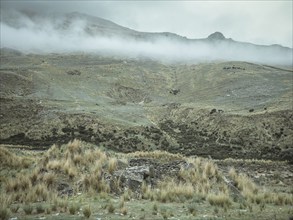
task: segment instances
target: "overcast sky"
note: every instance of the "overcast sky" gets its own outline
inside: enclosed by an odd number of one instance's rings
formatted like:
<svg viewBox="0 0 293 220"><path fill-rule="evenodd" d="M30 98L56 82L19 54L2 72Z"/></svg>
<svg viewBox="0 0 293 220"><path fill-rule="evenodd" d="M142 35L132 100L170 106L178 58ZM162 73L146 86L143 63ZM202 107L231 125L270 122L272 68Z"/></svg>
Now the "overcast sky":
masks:
<svg viewBox="0 0 293 220"><path fill-rule="evenodd" d="M39 1L25 1L21 0L13 1L12 0L6 1L1 0L1 10L7 10L11 9L22 10L33 10L41 13L50 12L71 12L76 11L104 18L126 27L141 31L156 32L173 32L189 38L204 38L216 31L220 31L228 38L232 38L235 40L255 43L260 44L281 44L292 48L292 19L292 0L284 1L277 0L275 1L189 1L88 1L60 1L56 0L52 1L47 0Z"/></svg>

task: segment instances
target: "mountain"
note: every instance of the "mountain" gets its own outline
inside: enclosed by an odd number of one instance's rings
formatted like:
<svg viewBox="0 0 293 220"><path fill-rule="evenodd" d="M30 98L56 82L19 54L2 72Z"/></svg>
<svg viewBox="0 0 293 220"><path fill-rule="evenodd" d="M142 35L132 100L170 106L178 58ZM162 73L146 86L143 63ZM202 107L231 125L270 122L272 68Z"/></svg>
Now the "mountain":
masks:
<svg viewBox="0 0 293 220"><path fill-rule="evenodd" d="M56 14L39 15L31 12L13 12L16 14L9 14L5 13L1 18L2 35L2 46L30 52L68 52L72 51L93 52L132 57L141 56L159 60L198 62L219 60L256 62L277 65L283 65L292 66L292 59L293 49L277 45L257 45L250 43L236 41L230 38L226 38L222 33L216 32L203 39L190 39L170 32L157 33L141 32L124 27L105 19L76 12L70 13L64 15ZM26 44L22 44L22 38L34 39L38 36L37 40L29 40Z"/></svg>

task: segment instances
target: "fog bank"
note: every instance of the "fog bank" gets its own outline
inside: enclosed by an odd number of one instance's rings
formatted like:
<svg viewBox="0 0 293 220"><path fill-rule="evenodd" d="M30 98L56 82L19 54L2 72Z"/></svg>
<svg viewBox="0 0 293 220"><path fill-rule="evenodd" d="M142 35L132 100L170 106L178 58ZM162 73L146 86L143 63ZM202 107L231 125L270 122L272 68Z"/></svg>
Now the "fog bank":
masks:
<svg viewBox="0 0 293 220"><path fill-rule="evenodd" d="M273 46L261 46L245 43L236 42L231 39L217 39L217 38L197 40L192 40L171 34L152 34L140 32L125 28L108 21L98 18L77 13L62 15L46 15L42 16L31 13L14 12L1 17L1 47L7 47L25 52L42 53L61 53L84 52L97 53L102 55L117 56L121 56L131 58L144 57L152 59L164 61L197 62L224 60L230 61L243 61L281 65L292 65L292 49L282 47L277 45Z"/></svg>

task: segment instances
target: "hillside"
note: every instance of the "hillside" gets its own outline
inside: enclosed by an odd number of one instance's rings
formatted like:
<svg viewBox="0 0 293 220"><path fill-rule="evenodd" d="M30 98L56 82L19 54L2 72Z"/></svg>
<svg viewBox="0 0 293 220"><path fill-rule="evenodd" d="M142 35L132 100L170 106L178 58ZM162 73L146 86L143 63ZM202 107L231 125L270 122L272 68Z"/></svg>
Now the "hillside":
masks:
<svg viewBox="0 0 293 220"><path fill-rule="evenodd" d="M45 55L23 54L9 50L1 49L1 144L21 144L48 148L52 143L65 143L75 138L105 146L110 149L121 152L162 149L171 152L179 152L185 155L210 156L214 158L249 158L283 160L286 153L292 151L291 140L293 134L292 123L292 70L282 68L244 62L221 62L197 64L167 64L147 59L124 59L82 54L49 54Z"/></svg>

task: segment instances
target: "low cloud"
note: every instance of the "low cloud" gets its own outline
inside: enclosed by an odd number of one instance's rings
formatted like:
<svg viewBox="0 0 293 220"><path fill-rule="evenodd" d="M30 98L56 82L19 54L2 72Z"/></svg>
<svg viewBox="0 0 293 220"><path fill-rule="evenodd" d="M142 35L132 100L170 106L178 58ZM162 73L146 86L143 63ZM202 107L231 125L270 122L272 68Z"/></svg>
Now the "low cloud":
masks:
<svg viewBox="0 0 293 220"><path fill-rule="evenodd" d="M6 47L11 48L25 52L42 53L57 53L88 52L111 56L119 56L133 58L143 57L153 59L172 62L176 61L183 62L196 62L224 60L233 60L282 65L292 65L292 49L280 47L281 46L263 47L257 46L250 44L244 44L236 43L231 40L190 40L174 35L154 34L150 35L115 26L115 24L102 20L97 23L93 17L77 14L72 14L71 17L59 15L47 15L42 17L31 13L22 13L14 11L1 19L1 47ZM111 31L109 35L107 31Z"/></svg>

